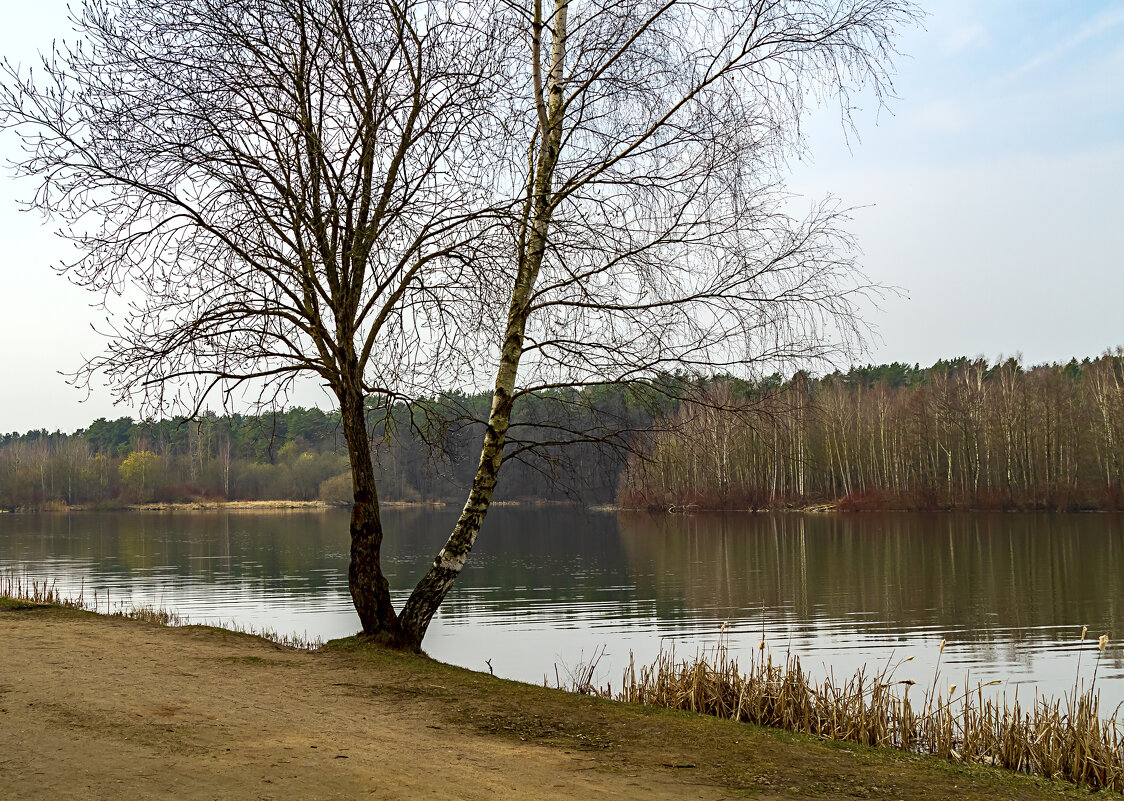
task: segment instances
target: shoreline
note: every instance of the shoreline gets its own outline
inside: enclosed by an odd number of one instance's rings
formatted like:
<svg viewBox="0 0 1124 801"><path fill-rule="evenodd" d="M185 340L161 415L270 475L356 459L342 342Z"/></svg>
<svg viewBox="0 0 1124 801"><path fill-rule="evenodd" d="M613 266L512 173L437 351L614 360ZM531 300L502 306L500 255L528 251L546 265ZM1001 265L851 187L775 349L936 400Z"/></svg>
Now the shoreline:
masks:
<svg viewBox="0 0 1124 801"><path fill-rule="evenodd" d="M201 501L111 505L99 504L52 505L39 509L0 510L0 513L15 514L63 514L95 512L183 513L200 512L318 512L350 509L349 505L331 504L320 501L261 500L257 501ZM428 508L446 506L440 502L382 501L379 506L390 508Z"/></svg>
<svg viewBox="0 0 1124 801"><path fill-rule="evenodd" d="M1087 797L1088 793L1066 783L896 751L822 740L696 714L622 703L508 681L411 655L374 648L350 638L311 652L285 648L257 637L201 626L172 627L26 602L0 603L0 749L0 784L19 798L101 797L208 798L463 798L576 799L785 798L963 799Z"/></svg>
<svg viewBox="0 0 1124 801"><path fill-rule="evenodd" d="M761 508L708 508L692 504L664 507L631 507L612 504L584 504L561 501L511 501L492 502L491 507L534 508L569 508L598 513L645 514L655 516L798 514L823 515L859 515L889 513L928 514L1048 514L1055 515L1122 514L1124 510L1096 508L1063 509L970 507L915 508L903 507L869 508L850 508L838 502L820 502L801 505L783 505ZM165 502L114 505L102 504L48 505L42 508L0 508L0 514L76 514L90 512L171 513L321 513L333 510L350 510L351 505L331 504L320 501L269 500L247 501L217 501ZM428 509L454 507L457 503L435 500L431 501L380 501L380 507L398 509Z"/></svg>
<svg viewBox="0 0 1124 801"><path fill-rule="evenodd" d="M334 504L321 501L282 500L235 501L209 500L181 502L157 502L138 504L77 504L73 505L49 504L41 508L0 508L0 514L65 514L91 512L189 513L200 512L321 512L335 510L351 510L351 504ZM492 503L491 507L546 508L576 508L599 512L630 511L613 505L596 505L586 506L570 502L532 500L528 501L497 501ZM455 507L461 504L442 500L422 501L380 500L380 508L425 509Z"/></svg>

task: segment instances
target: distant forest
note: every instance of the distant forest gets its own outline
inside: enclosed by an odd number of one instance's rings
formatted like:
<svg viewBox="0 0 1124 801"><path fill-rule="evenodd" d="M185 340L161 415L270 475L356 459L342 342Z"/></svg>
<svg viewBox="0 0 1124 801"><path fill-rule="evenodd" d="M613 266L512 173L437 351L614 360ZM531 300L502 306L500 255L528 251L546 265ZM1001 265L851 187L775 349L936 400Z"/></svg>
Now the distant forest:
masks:
<svg viewBox="0 0 1124 801"><path fill-rule="evenodd" d="M1025 368L1019 361L943 360L927 368L898 364L858 367L816 378L802 373L750 382L721 376L698 381L669 376L661 385L625 385L522 397L516 408L517 423L496 500L565 501L647 508L753 509L831 503L845 509L883 508L1124 509L1124 352L1119 349L1095 359ZM344 504L351 498L350 474L338 414L295 408L256 415L205 415L200 420L99 420L72 434L38 431L0 436L0 508L19 509L209 500L315 500ZM370 411L381 499L391 501L461 503L475 467L488 396L454 396ZM679 402L691 388L698 399Z"/></svg>
<svg viewBox="0 0 1124 801"><path fill-rule="evenodd" d="M982 360L939 361L928 369L897 364L859 368L815 379L799 374L772 391L762 393L720 381L708 389L710 403L688 404L677 410L675 424L649 438L644 459L631 459L620 481L619 502L627 506L739 509L828 502L845 509L1124 509L1124 351L1118 349L1096 359L1026 368L1015 358L992 364Z"/></svg>
<svg viewBox="0 0 1124 801"><path fill-rule="evenodd" d="M300 407L255 415L204 415L198 420L171 419L135 421L129 417L95 420L89 427L70 434L43 430L0 436L0 509L31 509L77 505L111 507L129 504L226 500L319 500L335 504L349 504L352 490L350 468L338 413ZM517 403L497 501L526 500L613 503L625 456L617 445L650 428L656 418L674 414L676 405L648 385L621 386L525 397ZM490 394L474 396L455 395L406 406L368 410L380 499L386 501L463 503L477 465Z"/></svg>

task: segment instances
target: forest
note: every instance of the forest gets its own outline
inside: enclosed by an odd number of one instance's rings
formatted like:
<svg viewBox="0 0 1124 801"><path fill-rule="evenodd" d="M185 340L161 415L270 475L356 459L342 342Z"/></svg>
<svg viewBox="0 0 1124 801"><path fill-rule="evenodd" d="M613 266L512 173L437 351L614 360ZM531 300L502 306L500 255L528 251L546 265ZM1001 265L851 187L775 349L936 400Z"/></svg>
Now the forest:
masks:
<svg viewBox="0 0 1124 801"><path fill-rule="evenodd" d="M101 419L71 434L43 430L0 435L0 509L35 509L77 506L112 508L136 504L231 500L318 500L343 506L352 503L352 479L339 413L297 407L253 415L206 413L196 420L174 419L136 421L131 418ZM650 428L657 417L674 413L674 403L648 384L543 393L523 398L515 411L498 501L533 500L612 504L629 438ZM367 413L379 498L384 501L462 503L474 474L491 394L452 395L388 409L371 406Z"/></svg>
<svg viewBox="0 0 1124 801"><path fill-rule="evenodd" d="M964 358L938 362L928 369L899 364L857 368L816 379L800 373L768 391L715 381L701 401L678 409L675 424L652 436L643 458L631 458L620 481L620 504L630 507L752 509L827 502L843 509L1033 509L1054 510L1121 509L1124 503L1124 351L1117 349L1094 359L1025 368L1017 357L992 363ZM738 406L738 412L718 411L725 406Z"/></svg>
<svg viewBox="0 0 1124 801"><path fill-rule="evenodd" d="M970 508L1075 510L1124 508L1124 349L1094 359L1028 367L1015 358L991 362L962 358L940 361L928 368L898 364L860 367L816 377L801 372L750 382L722 376L703 379L667 377L660 382L526 395L516 404L512 439L497 500L567 502L658 509L753 509L830 504L845 510ZM138 503L213 500L315 500L344 505L351 500L350 470L338 414L300 407L251 415L207 413L197 420L100 419L71 434L41 430L0 436L0 509L112 507ZM489 396L452 395L415 404L368 410L380 498L387 501L461 503L472 479Z"/></svg>

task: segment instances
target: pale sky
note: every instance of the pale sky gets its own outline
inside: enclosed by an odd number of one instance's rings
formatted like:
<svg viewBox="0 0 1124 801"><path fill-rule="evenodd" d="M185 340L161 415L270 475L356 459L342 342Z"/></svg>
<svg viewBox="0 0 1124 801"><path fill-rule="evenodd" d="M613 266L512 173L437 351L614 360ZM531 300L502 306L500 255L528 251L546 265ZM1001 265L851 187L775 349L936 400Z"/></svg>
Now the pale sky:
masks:
<svg viewBox="0 0 1124 801"><path fill-rule="evenodd" d="M898 98L880 112L870 103L856 115L860 139L845 139L835 111L818 112L808 123L811 159L794 167L790 188L812 199L830 193L855 210L852 228L864 252L863 267L873 281L902 288L866 313L878 334L863 362L901 361L926 365L941 357L1021 355L1030 363L1090 356L1124 343L1124 74L1124 2L1041 0L921 0L928 15L924 29L906 32L895 81ZM67 385L59 372L73 370L100 345L90 326L99 319L86 294L50 270L68 251L35 214L19 213L16 201L28 192L7 174L0 177L0 236L5 245L0 266L0 431L74 430L101 416L131 414L97 392L91 398ZM0 53L28 64L52 39L68 37L65 0L6 6L4 27L0 28ZM17 147L12 136L0 136L0 156L11 157Z"/></svg>

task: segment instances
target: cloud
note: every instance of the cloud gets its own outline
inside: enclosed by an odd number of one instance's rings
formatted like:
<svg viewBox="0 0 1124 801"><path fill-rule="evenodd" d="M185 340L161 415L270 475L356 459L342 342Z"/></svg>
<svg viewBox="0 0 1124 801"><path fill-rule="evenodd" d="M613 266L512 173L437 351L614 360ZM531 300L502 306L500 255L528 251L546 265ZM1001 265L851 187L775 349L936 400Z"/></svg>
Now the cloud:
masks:
<svg viewBox="0 0 1124 801"><path fill-rule="evenodd" d="M1115 9L1096 16L1071 35L1062 39L1058 44L1024 62L1005 76L1002 82L1015 82L1027 75L1059 59L1069 52L1088 41L1124 23L1124 9Z"/></svg>
<svg viewBox="0 0 1124 801"><path fill-rule="evenodd" d="M949 54L957 54L971 48L985 44L989 40L986 28L981 24L963 25L959 26L946 33L941 42L942 49Z"/></svg>

